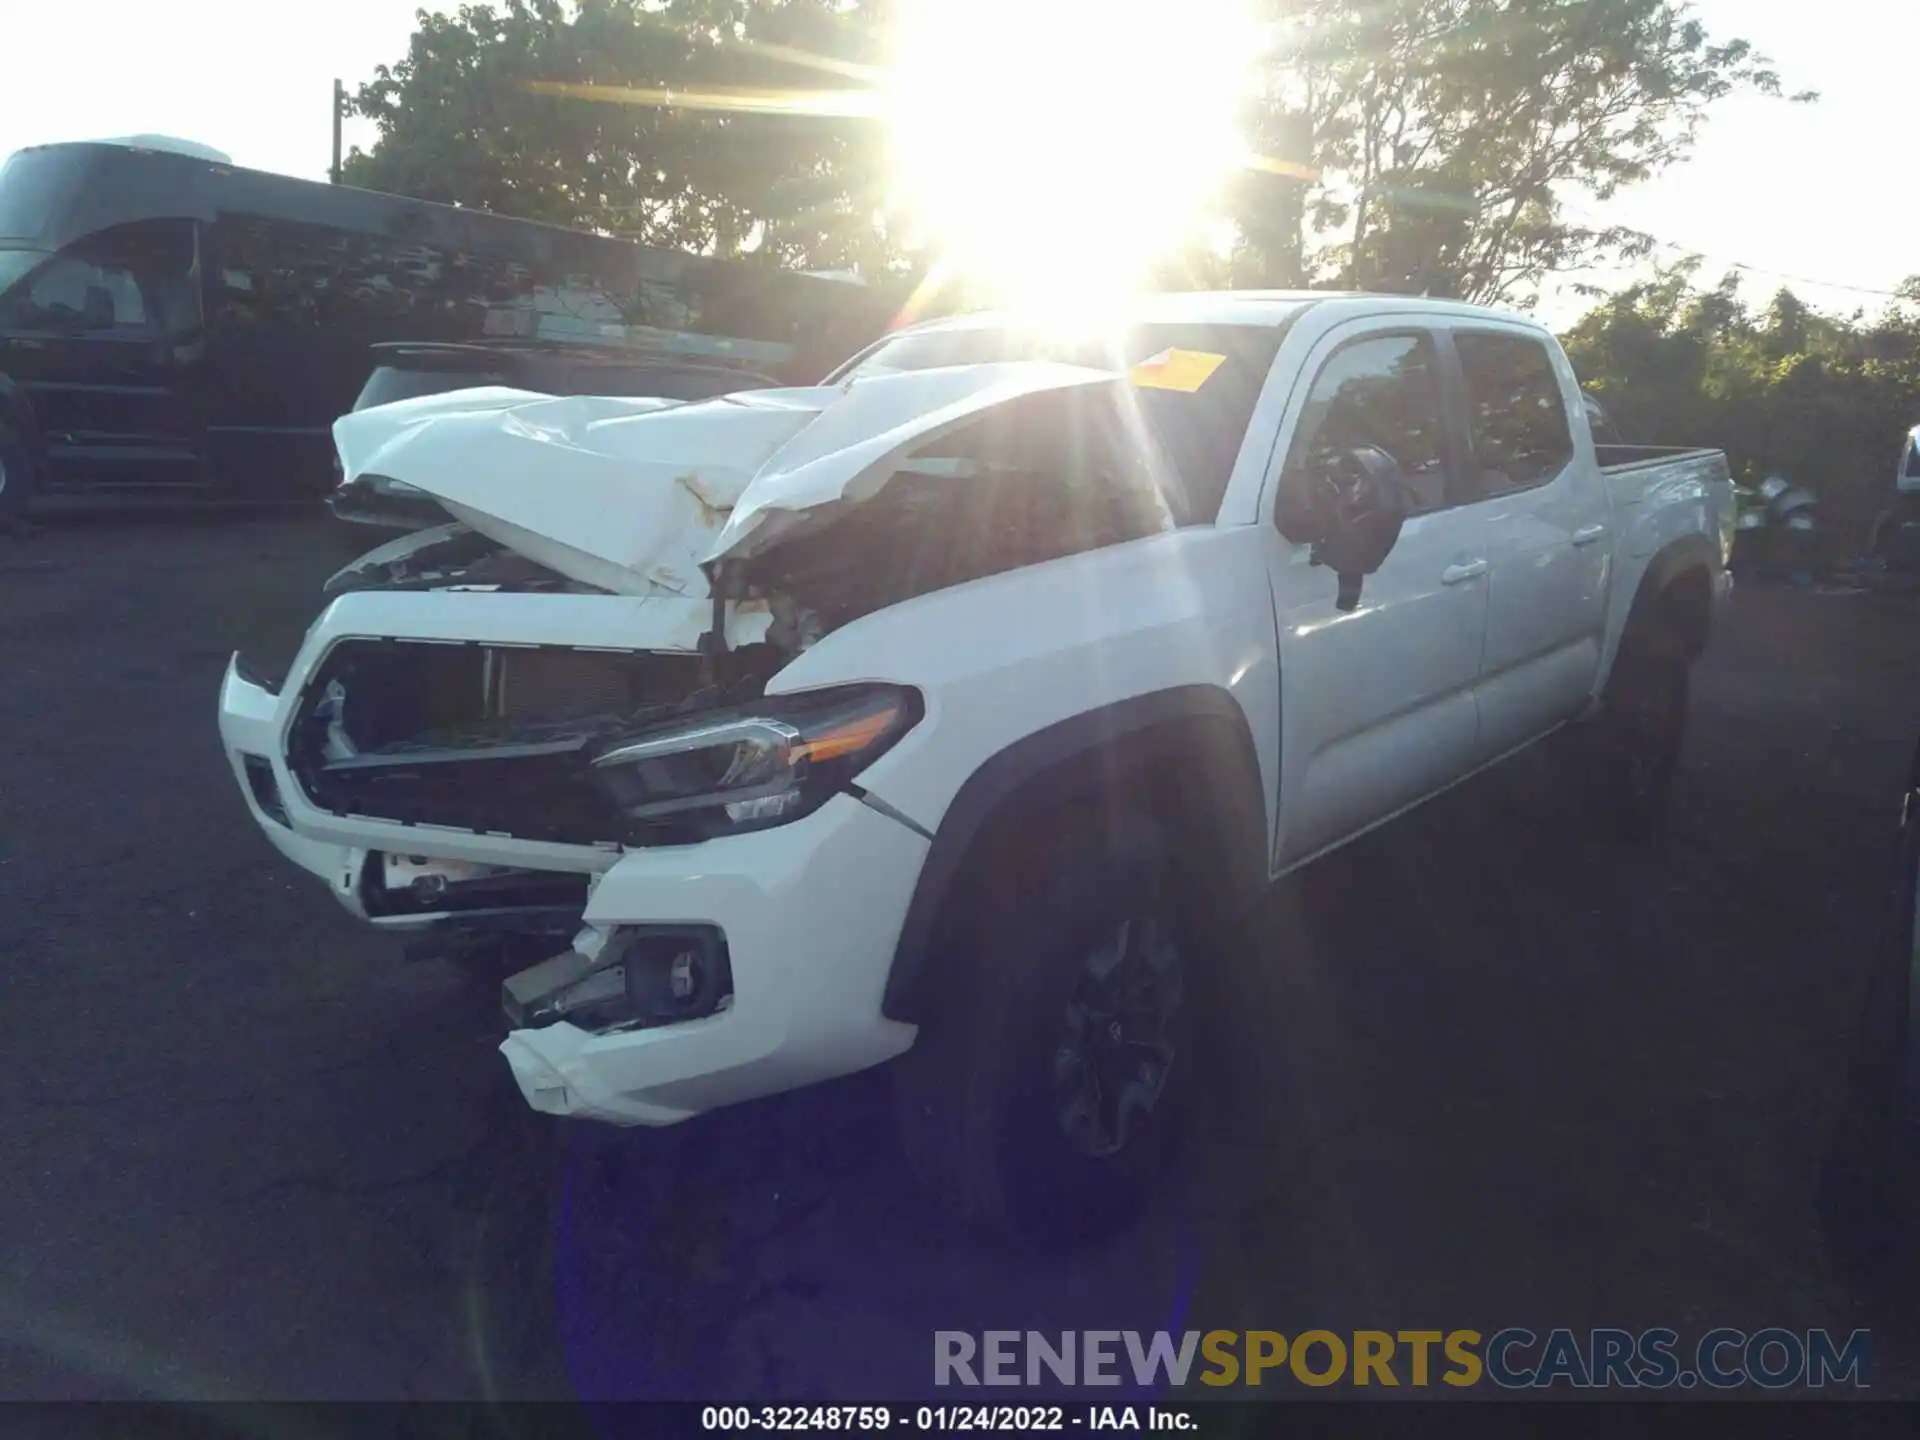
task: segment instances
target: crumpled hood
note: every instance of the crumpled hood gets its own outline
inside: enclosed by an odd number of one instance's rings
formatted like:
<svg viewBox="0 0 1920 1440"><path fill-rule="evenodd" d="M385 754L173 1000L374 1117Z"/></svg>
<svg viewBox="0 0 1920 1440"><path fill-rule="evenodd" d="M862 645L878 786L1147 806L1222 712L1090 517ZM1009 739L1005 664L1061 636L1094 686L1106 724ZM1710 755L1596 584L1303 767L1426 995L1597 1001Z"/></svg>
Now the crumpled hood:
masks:
<svg viewBox="0 0 1920 1440"><path fill-rule="evenodd" d="M836 506L864 501L884 487L904 452L989 409L1038 392L1118 382L1112 373L1046 362L1008 362L875 376L832 387L751 391L702 402L589 397L547 398L494 387L384 405L344 416L333 429L346 477L379 475L418 488L471 527L574 580L621 594L703 597L709 593L703 565L760 551Z"/></svg>

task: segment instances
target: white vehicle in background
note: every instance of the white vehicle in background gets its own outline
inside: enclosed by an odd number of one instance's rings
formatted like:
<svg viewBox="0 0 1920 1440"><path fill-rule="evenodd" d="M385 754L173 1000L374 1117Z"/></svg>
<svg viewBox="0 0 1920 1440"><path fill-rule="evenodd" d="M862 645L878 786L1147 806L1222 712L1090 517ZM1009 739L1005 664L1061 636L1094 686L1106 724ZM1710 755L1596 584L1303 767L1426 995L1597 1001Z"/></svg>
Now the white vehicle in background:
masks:
<svg viewBox="0 0 1920 1440"><path fill-rule="evenodd" d="M1894 493L1871 525L1866 548L1867 563L1861 574L1868 583L1888 590L1911 591L1920 581L1920 426L1916 426L1905 438L1895 473Z"/></svg>
<svg viewBox="0 0 1920 1440"><path fill-rule="evenodd" d="M1001 316L969 316L903 331L872 347L827 385L690 403L577 399L388 407L341 420L336 432L350 475L381 475L426 490L460 523L396 542L344 571L284 677L260 677L238 656L220 695L221 732L251 810L269 838L359 914L391 929L506 924L531 911L578 934L506 984L506 1057L530 1105L551 1113L652 1126L893 1060L905 1148L930 1187L964 1218L1054 1234L1098 1227L1141 1198L1178 1128L1194 973L1270 963L1224 946L1219 923L1281 876L1540 739L1577 724L1568 752L1607 822L1636 837L1656 830L1682 745L1689 667L1708 642L1736 517L1725 457L1716 451L1596 451L1576 379L1553 336L1532 322L1448 302L1320 295L1187 294L1142 301L1099 342L1064 343Z"/></svg>

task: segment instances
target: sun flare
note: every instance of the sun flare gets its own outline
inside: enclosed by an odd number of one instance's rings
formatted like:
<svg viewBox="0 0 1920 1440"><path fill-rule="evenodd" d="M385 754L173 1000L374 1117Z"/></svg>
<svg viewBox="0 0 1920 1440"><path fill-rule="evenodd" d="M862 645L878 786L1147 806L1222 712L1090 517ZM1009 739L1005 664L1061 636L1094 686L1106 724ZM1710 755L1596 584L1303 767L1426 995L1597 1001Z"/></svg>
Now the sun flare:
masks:
<svg viewBox="0 0 1920 1440"><path fill-rule="evenodd" d="M1220 187L1248 158L1241 125L1260 34L1237 0L903 0L884 105L892 131L897 198L955 271L1015 305L1071 309L1137 286L1153 260L1204 231Z"/></svg>

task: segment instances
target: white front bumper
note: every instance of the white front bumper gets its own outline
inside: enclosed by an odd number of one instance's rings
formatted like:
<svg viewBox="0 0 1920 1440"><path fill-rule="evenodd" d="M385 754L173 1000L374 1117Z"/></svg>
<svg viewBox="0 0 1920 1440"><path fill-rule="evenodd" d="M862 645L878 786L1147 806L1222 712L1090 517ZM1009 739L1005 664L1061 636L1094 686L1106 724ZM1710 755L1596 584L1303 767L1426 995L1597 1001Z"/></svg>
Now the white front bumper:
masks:
<svg viewBox="0 0 1920 1440"><path fill-rule="evenodd" d="M564 1023L510 1034L501 1047L526 1098L537 1109L631 1125L665 1125L722 1106L854 1072L898 1055L910 1046L916 1027L885 1019L880 1006L895 948L928 845L917 833L846 795L795 824L692 846L631 851L597 881L585 913L588 925L704 923L719 927L727 942L734 983L733 1006L712 1017L651 1029L596 1036Z"/></svg>
<svg viewBox="0 0 1920 1440"><path fill-rule="evenodd" d="M237 658L223 679L219 707L220 733L230 766L250 814L271 844L289 859L324 882L335 899L352 914L384 930L402 932L428 928L449 918L439 913L368 915L361 891L361 876L370 851L426 855L436 858L541 870L575 872L609 868L617 857L609 852L456 831L435 831L369 819L336 816L308 805L285 762L286 700L239 672ZM267 814L255 794L245 770L248 756L269 764L285 820Z"/></svg>
<svg viewBox="0 0 1920 1440"><path fill-rule="evenodd" d="M245 770L245 756L264 758L270 762L283 806L292 788L281 753L280 696L240 674L236 656L222 682L219 706L219 725L223 747L249 813L279 852L326 883L331 893L354 915L367 919L359 897L358 880L365 850L304 835L267 814L256 798Z"/></svg>
<svg viewBox="0 0 1920 1440"><path fill-rule="evenodd" d="M431 926L447 917L433 913L369 917L360 896L360 876L369 851L546 871L590 874L611 868L619 856L609 849L538 842L328 813L308 804L286 765L286 740L301 683L335 640L400 633L441 640L476 641L525 631L528 643L558 642L607 648L647 617L658 619L669 607L623 597L415 594L391 595L350 594L335 601L313 624L278 693L244 675L236 654L223 679L219 701L219 725L223 746L250 813L274 848L327 884L332 895L352 913L386 930L409 930ZM244 763L249 756L268 762L284 814L284 823L264 811L248 782Z"/></svg>
<svg viewBox="0 0 1920 1440"><path fill-rule="evenodd" d="M910 1046L916 1029L883 1017L881 999L905 915L929 845L921 835L847 795L793 824L690 846L649 848L620 854L457 831L433 831L318 811L306 802L285 764L284 737L292 689L279 696L230 667L219 697L221 738L249 811L279 852L324 881L343 906L365 919L357 882L368 850L418 853L535 869L600 870L584 918L589 925L700 924L718 927L727 942L734 984L732 1007L711 1017L653 1029L597 1037L567 1024L511 1033L501 1047L525 1096L536 1109L630 1125L667 1125L713 1108L856 1071L898 1055ZM243 765L248 754L269 761L288 824L267 815L252 792ZM397 928L429 922L428 916L374 922Z"/></svg>

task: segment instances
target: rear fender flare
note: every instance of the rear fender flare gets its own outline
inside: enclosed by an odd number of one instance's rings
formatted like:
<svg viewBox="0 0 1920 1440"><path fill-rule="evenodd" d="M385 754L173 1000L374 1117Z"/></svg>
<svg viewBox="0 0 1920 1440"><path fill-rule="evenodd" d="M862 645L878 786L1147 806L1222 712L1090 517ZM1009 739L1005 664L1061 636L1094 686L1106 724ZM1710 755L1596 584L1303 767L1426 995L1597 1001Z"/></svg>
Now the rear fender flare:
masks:
<svg viewBox="0 0 1920 1440"><path fill-rule="evenodd" d="M1641 572L1626 617L1613 637L1605 674L1610 674L1628 637L1652 620L1672 586L1695 572L1707 587L1710 607L1713 578L1719 567L1720 554L1716 542L1702 534L1688 534L1674 540L1656 552ZM1698 659L1708 640L1705 623L1686 634L1689 661Z"/></svg>

